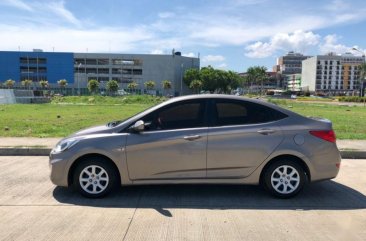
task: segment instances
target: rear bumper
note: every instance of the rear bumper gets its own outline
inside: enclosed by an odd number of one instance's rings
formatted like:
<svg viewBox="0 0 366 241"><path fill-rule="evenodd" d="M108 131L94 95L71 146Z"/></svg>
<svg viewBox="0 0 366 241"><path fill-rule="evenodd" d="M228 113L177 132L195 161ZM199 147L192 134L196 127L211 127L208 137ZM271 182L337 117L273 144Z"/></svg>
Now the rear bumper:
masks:
<svg viewBox="0 0 366 241"><path fill-rule="evenodd" d="M332 151L325 154L316 155L312 156L311 161L313 169L311 175L311 181L317 181L336 178L335 177L338 175L340 168L341 161L341 157L340 153L336 147L335 146L335 150Z"/></svg>

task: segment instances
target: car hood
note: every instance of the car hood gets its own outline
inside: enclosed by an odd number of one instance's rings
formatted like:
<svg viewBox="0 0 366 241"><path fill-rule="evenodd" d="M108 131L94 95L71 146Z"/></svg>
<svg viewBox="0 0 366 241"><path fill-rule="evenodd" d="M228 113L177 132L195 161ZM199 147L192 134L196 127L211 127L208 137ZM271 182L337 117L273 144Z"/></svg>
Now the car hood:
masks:
<svg viewBox="0 0 366 241"><path fill-rule="evenodd" d="M114 132L114 128L109 127L106 125L98 125L100 126L96 126L84 129L70 135L69 137L75 137L87 135L96 134L108 133L112 133Z"/></svg>

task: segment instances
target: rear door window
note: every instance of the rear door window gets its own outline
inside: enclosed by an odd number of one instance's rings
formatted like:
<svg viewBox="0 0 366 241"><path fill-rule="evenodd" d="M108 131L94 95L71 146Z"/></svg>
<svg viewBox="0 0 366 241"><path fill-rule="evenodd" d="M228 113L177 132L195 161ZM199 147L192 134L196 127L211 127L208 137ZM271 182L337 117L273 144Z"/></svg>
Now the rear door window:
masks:
<svg viewBox="0 0 366 241"><path fill-rule="evenodd" d="M288 116L283 113L266 106L259 104L246 101L226 100L216 100L214 106L214 125L217 126L240 125L251 124L256 124L269 122L279 120Z"/></svg>

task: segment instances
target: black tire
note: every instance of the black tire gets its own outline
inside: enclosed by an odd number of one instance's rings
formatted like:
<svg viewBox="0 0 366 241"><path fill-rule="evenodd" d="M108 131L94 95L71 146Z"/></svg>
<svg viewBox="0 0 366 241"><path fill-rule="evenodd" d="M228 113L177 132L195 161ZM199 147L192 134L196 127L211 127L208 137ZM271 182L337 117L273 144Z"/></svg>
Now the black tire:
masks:
<svg viewBox="0 0 366 241"><path fill-rule="evenodd" d="M266 189L273 195L280 198L290 198L295 196L301 191L304 186L306 179L306 175L304 170L299 164L294 161L288 160L281 160L273 163L267 168L264 174L264 181L263 183ZM282 175L279 174L282 173Z"/></svg>
<svg viewBox="0 0 366 241"><path fill-rule="evenodd" d="M116 185L117 178L117 174L115 169L106 159L99 157L87 157L78 164L74 171L73 176L73 184L75 189L82 195L89 198L99 198L105 196L113 190Z"/></svg>

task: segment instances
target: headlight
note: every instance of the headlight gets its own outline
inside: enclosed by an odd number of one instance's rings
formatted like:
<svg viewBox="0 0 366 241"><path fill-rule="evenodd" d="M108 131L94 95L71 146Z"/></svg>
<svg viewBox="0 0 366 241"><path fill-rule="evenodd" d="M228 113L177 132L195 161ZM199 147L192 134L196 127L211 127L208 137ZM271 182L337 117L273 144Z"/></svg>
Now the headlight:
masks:
<svg viewBox="0 0 366 241"><path fill-rule="evenodd" d="M60 153L70 148L76 144L79 140L75 139L69 139L59 142L53 150L52 152L55 153Z"/></svg>

